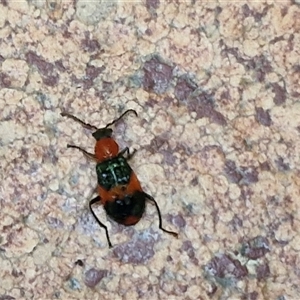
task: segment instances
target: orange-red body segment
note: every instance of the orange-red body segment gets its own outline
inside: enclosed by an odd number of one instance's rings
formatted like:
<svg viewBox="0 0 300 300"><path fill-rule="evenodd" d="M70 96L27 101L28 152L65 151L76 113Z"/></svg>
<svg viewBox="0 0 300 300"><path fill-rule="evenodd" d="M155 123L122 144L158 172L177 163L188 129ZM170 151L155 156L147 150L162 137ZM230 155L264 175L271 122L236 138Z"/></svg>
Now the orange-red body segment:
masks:
<svg viewBox="0 0 300 300"><path fill-rule="evenodd" d="M97 141L95 147L95 156L96 160L98 163L103 161L109 159L113 158L117 156L119 152L119 147L115 140L113 138L109 137L105 137Z"/></svg>
<svg viewBox="0 0 300 300"><path fill-rule="evenodd" d="M131 195L135 193L137 191L141 191L142 193L142 188L138 179L134 172L132 172L131 175L128 185L122 185L116 186L108 191L104 188L102 186L98 185L98 193L101 199L101 203L104 207L106 203L106 202L115 201L115 199L121 199L126 195Z"/></svg>

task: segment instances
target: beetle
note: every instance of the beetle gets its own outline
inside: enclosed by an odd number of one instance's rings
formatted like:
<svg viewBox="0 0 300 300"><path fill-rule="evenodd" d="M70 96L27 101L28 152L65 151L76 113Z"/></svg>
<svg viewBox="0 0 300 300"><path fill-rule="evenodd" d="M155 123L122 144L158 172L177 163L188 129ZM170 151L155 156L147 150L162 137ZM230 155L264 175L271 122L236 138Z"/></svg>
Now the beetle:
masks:
<svg viewBox="0 0 300 300"><path fill-rule="evenodd" d="M128 163L136 151L131 152L127 146L123 150L119 151L119 146L112 136L113 131L110 127L119 121L127 114L131 112L138 116L137 112L132 109L128 109L116 119L109 123L104 128L99 128L84 122L73 115L63 111L61 115L72 119L80 123L86 128L90 130L95 130L92 134L96 141L94 154L88 152L77 145L67 144L67 148L74 148L80 151L89 158L93 159L96 163L96 169L98 185L97 186L98 196L89 201L89 208L96 221L105 231L109 247L112 247L108 231L107 226L100 221L93 210L92 206L97 203L101 203L109 217L118 223L127 226L135 225L142 217L144 213L147 199L155 205L158 215L159 225L159 229L176 237L179 235L175 232L169 231L162 227L162 218L158 204L152 196L144 192L136 175Z"/></svg>

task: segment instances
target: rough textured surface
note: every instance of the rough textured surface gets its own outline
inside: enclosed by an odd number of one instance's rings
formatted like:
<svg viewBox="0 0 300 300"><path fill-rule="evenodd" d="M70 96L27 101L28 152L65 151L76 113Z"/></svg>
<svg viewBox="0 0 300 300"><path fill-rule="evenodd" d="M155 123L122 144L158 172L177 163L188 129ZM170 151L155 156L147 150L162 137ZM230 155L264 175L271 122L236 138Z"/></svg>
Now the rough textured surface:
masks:
<svg viewBox="0 0 300 300"><path fill-rule="evenodd" d="M167 1L154 0L140 1L4 1L0 2L0 181L0 299L212 299L298 299L300 294L300 216L300 105L299 101L300 91L300 7L298 1L261 2ZM94 141L88 130L71 120L62 118L59 112L66 110L97 126L103 126L127 108L137 109L139 118L129 115L115 126L115 136L122 149L127 146L138 150L131 162L146 192L154 196L160 207L165 228L179 232L178 239L159 231L156 210L150 203L143 218L136 226L126 228L107 219L101 207L95 208L100 219L107 224L114 248L109 250L103 229L98 226L88 210L88 200L93 197L96 183L95 165L76 150L66 148L66 143L75 143L93 152Z"/></svg>

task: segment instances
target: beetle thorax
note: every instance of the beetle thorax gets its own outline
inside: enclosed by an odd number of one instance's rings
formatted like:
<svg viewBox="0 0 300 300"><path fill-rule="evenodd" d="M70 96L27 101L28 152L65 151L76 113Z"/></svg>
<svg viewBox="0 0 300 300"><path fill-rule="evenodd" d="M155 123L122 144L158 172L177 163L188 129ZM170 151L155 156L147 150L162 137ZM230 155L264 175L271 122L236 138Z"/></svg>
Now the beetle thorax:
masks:
<svg viewBox="0 0 300 300"><path fill-rule="evenodd" d="M107 137L106 137L97 141L95 147L95 155L98 163L99 162L100 162L114 157L118 155L119 151L119 147L118 145L113 138Z"/></svg>

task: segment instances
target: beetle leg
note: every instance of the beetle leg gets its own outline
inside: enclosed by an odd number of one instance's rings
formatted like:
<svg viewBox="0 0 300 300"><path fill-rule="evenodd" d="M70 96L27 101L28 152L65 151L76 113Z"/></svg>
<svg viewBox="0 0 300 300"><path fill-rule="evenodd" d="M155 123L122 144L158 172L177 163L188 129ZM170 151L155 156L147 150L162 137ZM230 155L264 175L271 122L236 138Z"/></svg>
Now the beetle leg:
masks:
<svg viewBox="0 0 300 300"><path fill-rule="evenodd" d="M159 219L159 229L176 237L178 237L178 233L170 231L167 230L162 227L162 219L159 207L157 203L153 197L148 194L144 192L145 197L154 204L157 210Z"/></svg>
<svg viewBox="0 0 300 300"><path fill-rule="evenodd" d="M89 207L92 214L97 222L101 227L105 229L107 240L110 248L112 248L112 244L111 244L108 232L107 226L102 223L98 218L94 212L92 208L92 205L96 203L101 201L101 200L100 196L98 196L96 197L89 202Z"/></svg>
<svg viewBox="0 0 300 300"><path fill-rule="evenodd" d="M134 149L133 150L130 154L130 151L128 147L125 147L119 154L120 156L124 156L125 153L127 157L125 158L128 160L130 160L136 152L138 150Z"/></svg>
<svg viewBox="0 0 300 300"><path fill-rule="evenodd" d="M95 160L96 158L94 154L90 153L78 146L74 145L67 144L67 148L73 148L77 149L83 153L84 155L90 159L91 159Z"/></svg>

